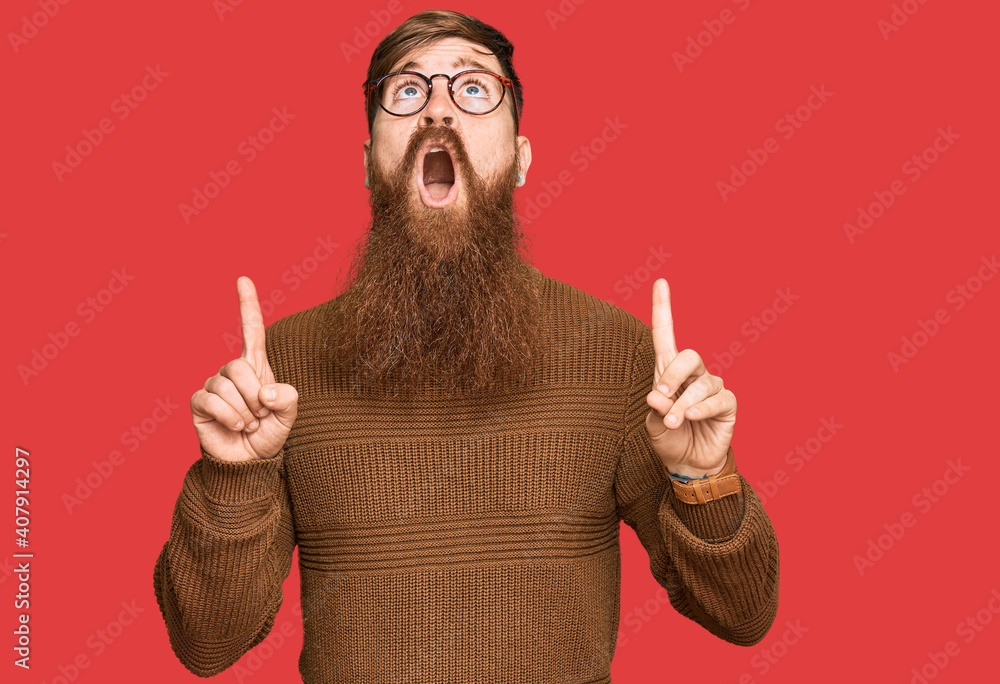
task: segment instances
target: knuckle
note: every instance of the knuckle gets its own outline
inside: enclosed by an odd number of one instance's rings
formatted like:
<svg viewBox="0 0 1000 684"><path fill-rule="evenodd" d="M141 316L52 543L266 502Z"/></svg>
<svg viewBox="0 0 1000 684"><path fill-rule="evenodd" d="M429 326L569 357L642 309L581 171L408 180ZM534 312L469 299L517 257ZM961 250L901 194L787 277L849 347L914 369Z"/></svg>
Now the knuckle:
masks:
<svg viewBox="0 0 1000 684"><path fill-rule="evenodd" d="M205 394L200 404L200 409L202 413L219 421L220 411L220 407L217 396L212 394Z"/></svg>
<svg viewBox="0 0 1000 684"><path fill-rule="evenodd" d="M703 383L699 383L692 399L693 403L703 400L709 397L713 394L712 389L708 382Z"/></svg>
<svg viewBox="0 0 1000 684"><path fill-rule="evenodd" d="M685 393L692 396L703 393L706 387L705 381L703 377L698 377L691 380L688 384L685 390Z"/></svg>
<svg viewBox="0 0 1000 684"><path fill-rule="evenodd" d="M251 421L246 420L246 412L237 407L235 407L230 404L225 404L224 408L220 410L220 414L224 415L227 422L239 420L242 420L245 426Z"/></svg>
<svg viewBox="0 0 1000 684"><path fill-rule="evenodd" d="M241 389L240 393L244 401L247 406L257 410L262 406L258 396L260 385L252 387L248 385Z"/></svg>
<svg viewBox="0 0 1000 684"><path fill-rule="evenodd" d="M247 405L245 397L238 391L236 391L225 397L224 400L238 412L241 412L247 409Z"/></svg>
<svg viewBox="0 0 1000 684"><path fill-rule="evenodd" d="M240 370L241 358L237 358L229 361L223 367L225 373L220 372L223 376L231 378L238 374Z"/></svg>
<svg viewBox="0 0 1000 684"><path fill-rule="evenodd" d="M203 396L203 406L205 410L213 413L217 411L220 407L226 403L216 394L208 392Z"/></svg>
<svg viewBox="0 0 1000 684"><path fill-rule="evenodd" d="M228 386L232 385L232 381L226 377L219 375L210 377L206 382L205 389L208 393L219 395L223 394Z"/></svg>

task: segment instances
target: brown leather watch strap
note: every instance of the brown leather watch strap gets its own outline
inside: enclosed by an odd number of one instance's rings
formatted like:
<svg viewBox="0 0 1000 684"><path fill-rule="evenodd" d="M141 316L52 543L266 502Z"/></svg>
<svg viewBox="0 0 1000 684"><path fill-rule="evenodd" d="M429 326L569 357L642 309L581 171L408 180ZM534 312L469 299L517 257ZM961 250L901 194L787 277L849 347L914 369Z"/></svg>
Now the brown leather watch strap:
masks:
<svg viewBox="0 0 1000 684"><path fill-rule="evenodd" d="M734 494L741 490L740 477L737 473L732 447L730 445L727 455L727 459L722 471L706 478L693 480L686 483L671 479L674 492L680 501L689 504L702 504Z"/></svg>

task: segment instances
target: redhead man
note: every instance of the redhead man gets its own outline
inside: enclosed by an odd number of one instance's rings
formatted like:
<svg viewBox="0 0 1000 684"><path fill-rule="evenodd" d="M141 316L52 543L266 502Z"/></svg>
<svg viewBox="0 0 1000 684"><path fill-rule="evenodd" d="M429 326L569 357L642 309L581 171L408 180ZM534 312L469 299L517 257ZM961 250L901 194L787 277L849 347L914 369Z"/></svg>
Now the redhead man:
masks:
<svg viewBox="0 0 1000 684"><path fill-rule="evenodd" d="M654 283L652 329L630 314L543 273L528 263L514 207L514 192L527 182L532 147L519 128L525 107L509 41L496 28L451 11L425 11L406 20L375 48L364 84L370 138L363 143L365 182L370 189L372 224L355 257L344 293L265 327L252 281L242 276L237 283L244 335L244 350L194 393L190 404L202 454L187 472L153 582L173 649L186 668L203 677L223 671L266 637L274 625L295 546L299 551L303 645L298 668L306 684L342 682L609 682L620 613L620 522L632 527L649 555L650 569L676 611L733 645L754 645L768 633L778 607L778 540L758 497L736 469L732 447L736 400L691 348L677 351L666 280ZM689 655L665 650L649 659Z"/></svg>

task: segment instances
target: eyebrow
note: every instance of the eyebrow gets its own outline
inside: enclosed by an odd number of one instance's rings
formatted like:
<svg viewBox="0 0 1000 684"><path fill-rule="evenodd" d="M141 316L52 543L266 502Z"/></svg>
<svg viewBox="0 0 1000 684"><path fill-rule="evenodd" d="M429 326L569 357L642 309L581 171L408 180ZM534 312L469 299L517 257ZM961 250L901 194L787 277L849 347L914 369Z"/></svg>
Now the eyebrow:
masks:
<svg viewBox="0 0 1000 684"><path fill-rule="evenodd" d="M457 69L463 67L468 67L470 68L493 72L493 69L484 65L476 60L465 57L459 57L452 62L451 69ZM411 60L393 71L399 71L416 70L421 68L421 63L417 61Z"/></svg>

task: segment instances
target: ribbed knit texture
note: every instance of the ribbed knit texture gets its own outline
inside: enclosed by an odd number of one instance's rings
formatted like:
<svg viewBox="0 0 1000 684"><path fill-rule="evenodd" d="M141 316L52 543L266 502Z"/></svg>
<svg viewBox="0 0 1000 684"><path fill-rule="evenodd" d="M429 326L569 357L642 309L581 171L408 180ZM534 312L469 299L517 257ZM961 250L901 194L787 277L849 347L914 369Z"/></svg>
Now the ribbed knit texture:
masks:
<svg viewBox="0 0 1000 684"><path fill-rule="evenodd" d="M620 520L631 526L649 555L651 572L677 611L729 642L750 646L763 638L775 618L778 598L778 545L770 521L746 479L741 493L699 506L679 502L647 437L645 396L652 388L654 357L650 329L633 315L532 269L542 286L543 349L528 385L471 397L446 398L432 390L416 398L350 393L348 375L329 360L322 346L334 300L276 321L266 329L267 352L277 381L292 384L299 392L298 417L282 450L273 459L236 463L222 461L204 451L187 472L173 514L171 530L154 568L154 588L176 657L193 673L207 677L228 668L269 633L279 607L295 544L299 547L304 640L298 667L305 684L411 682L609 683L620 612ZM292 674L271 673L269 681L292 681Z"/></svg>

